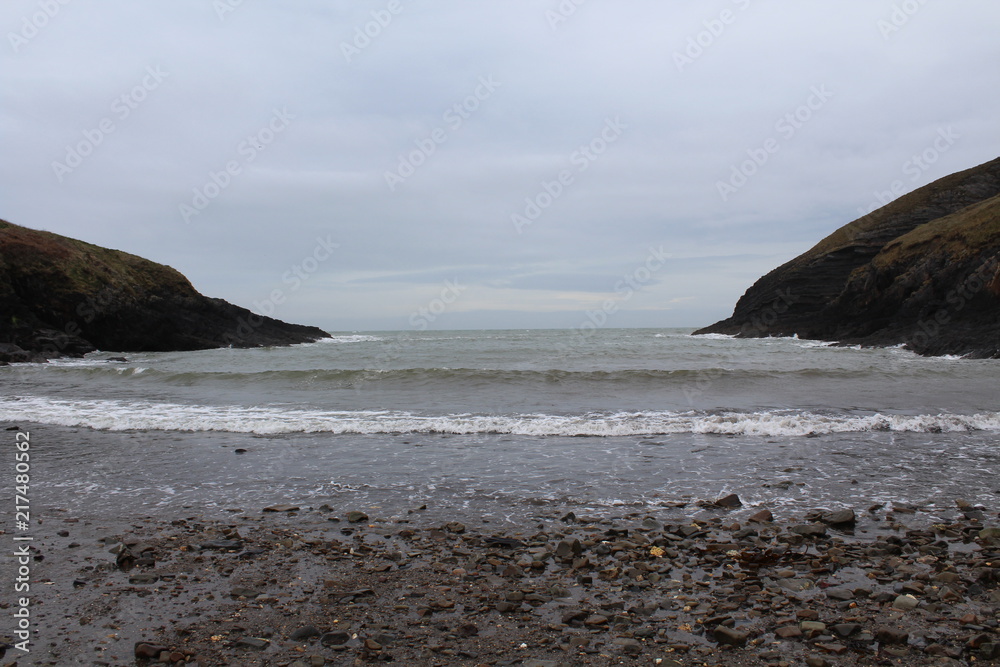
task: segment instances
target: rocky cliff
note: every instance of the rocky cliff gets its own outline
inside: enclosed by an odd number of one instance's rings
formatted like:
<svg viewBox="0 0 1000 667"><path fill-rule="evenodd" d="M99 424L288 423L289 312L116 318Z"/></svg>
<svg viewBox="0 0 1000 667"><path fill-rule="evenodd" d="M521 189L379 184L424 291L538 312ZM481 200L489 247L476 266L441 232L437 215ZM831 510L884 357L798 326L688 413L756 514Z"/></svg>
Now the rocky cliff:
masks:
<svg viewBox="0 0 1000 667"><path fill-rule="evenodd" d="M35 231L0 220L0 362L39 360L64 356L78 356L97 349L113 351L159 351L282 345L316 341L329 335L317 328L290 324L258 315L222 300L202 296L177 270L124 252L108 249L47 232Z"/></svg>
<svg viewBox="0 0 1000 667"><path fill-rule="evenodd" d="M728 333L745 337L786 336L880 346L903 344L917 353L928 355L956 354L980 358L1000 358L1000 159L948 176L921 188L837 230L807 252L763 276L739 299L732 316L695 333Z"/></svg>

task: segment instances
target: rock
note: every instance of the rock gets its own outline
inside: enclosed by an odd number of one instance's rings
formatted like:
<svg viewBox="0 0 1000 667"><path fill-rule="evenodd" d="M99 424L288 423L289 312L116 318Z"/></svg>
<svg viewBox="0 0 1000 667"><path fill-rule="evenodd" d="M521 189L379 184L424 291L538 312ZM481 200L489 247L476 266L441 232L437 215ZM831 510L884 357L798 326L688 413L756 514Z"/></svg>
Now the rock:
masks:
<svg viewBox="0 0 1000 667"><path fill-rule="evenodd" d="M802 631L797 625L787 625L779 627L775 631L775 635L780 638L789 639L797 638L802 636Z"/></svg>
<svg viewBox="0 0 1000 667"><path fill-rule="evenodd" d="M346 632L329 632L324 634L320 638L320 642L325 646L341 646L347 644L351 639L351 635Z"/></svg>
<svg viewBox="0 0 1000 667"><path fill-rule="evenodd" d="M311 625L307 625L294 631L294 632L289 635L289 638L295 641L300 641L309 639L315 637L319 637L323 635L322 631Z"/></svg>
<svg viewBox="0 0 1000 667"><path fill-rule="evenodd" d="M266 649L270 644L269 640L253 637L242 637L234 643L238 647L250 648L260 650Z"/></svg>
<svg viewBox="0 0 1000 667"><path fill-rule="evenodd" d="M825 632L827 628L826 624L818 621L802 621L800 624L801 631L805 634L814 636Z"/></svg>
<svg viewBox="0 0 1000 667"><path fill-rule="evenodd" d="M139 585L147 585L155 583L159 580L159 576L152 574L136 574L129 577L129 583Z"/></svg>
<svg viewBox="0 0 1000 667"><path fill-rule="evenodd" d="M729 509L734 509L742 506L742 503L738 495L734 493L735 494L730 494L716 500L714 504L719 507Z"/></svg>
<svg viewBox="0 0 1000 667"><path fill-rule="evenodd" d="M583 550L581 543L578 539L574 539L572 542L565 540L561 541L557 546L555 554L558 557L563 559L572 557L580 554Z"/></svg>
<svg viewBox="0 0 1000 667"><path fill-rule="evenodd" d="M479 628L473 623L465 623L456 628L456 633L461 637L471 637L475 636L479 634Z"/></svg>
<svg viewBox="0 0 1000 667"><path fill-rule="evenodd" d="M169 267L117 250L103 248L57 234L29 229L0 220L0 314L0 361L36 361L67 356L78 357L96 350L177 351L227 347L252 347L313 342L330 336L318 328L295 325L258 315L220 299L211 299L197 292L185 276Z"/></svg>
<svg viewBox="0 0 1000 667"><path fill-rule="evenodd" d="M369 520L369 516L365 513L360 511L352 511L347 513L347 518L348 522L353 523L359 523L364 522Z"/></svg>
<svg viewBox="0 0 1000 667"><path fill-rule="evenodd" d="M138 659L152 660L158 659L162 652L169 652L169 648L152 642L143 642L139 641L134 646L134 657Z"/></svg>
<svg viewBox="0 0 1000 667"><path fill-rule="evenodd" d="M747 642L749 636L747 632L719 625L713 631L713 637L717 643L735 646L744 646Z"/></svg>
<svg viewBox="0 0 1000 667"><path fill-rule="evenodd" d="M759 523L769 523L773 522L773 516L770 510L766 509L763 509L748 517L748 521Z"/></svg>
<svg viewBox="0 0 1000 667"><path fill-rule="evenodd" d="M617 638L613 640L612 644L620 648L625 653L629 655L638 655L642 653L643 649L643 644L639 641L629 638Z"/></svg>
<svg viewBox="0 0 1000 667"><path fill-rule="evenodd" d="M584 621L584 625L591 627L595 627L604 625L608 624L609 620L606 616L595 614L587 617Z"/></svg>
<svg viewBox="0 0 1000 667"><path fill-rule="evenodd" d="M979 532L979 538L983 540L994 541L1000 541L1000 528L996 527L989 527L984 529Z"/></svg>
<svg viewBox="0 0 1000 667"><path fill-rule="evenodd" d="M809 667L830 667L830 662L823 658L819 656L808 656L805 660L805 664Z"/></svg>
<svg viewBox="0 0 1000 667"><path fill-rule="evenodd" d="M888 645L906 645L909 640L909 633L898 628L887 626L881 626L876 631L875 637L878 642Z"/></svg>
<svg viewBox="0 0 1000 667"><path fill-rule="evenodd" d="M825 537L827 533L827 526L821 523L815 523L811 524L807 524L793 525L788 529L792 532L807 537Z"/></svg>
<svg viewBox="0 0 1000 667"><path fill-rule="evenodd" d="M892 605L894 609L905 611L914 609L919 605L919 601L910 594L897 596Z"/></svg>
<svg viewBox="0 0 1000 667"><path fill-rule="evenodd" d="M236 587L231 590L231 596L236 598L241 597L252 599L257 597L262 594L261 591L245 587Z"/></svg>
<svg viewBox="0 0 1000 667"><path fill-rule="evenodd" d="M649 531L659 531L663 529L663 524L651 517L645 517L642 522L642 528Z"/></svg>
<svg viewBox="0 0 1000 667"><path fill-rule="evenodd" d="M841 623L832 626L830 629L833 633L841 637L846 638L858 633L862 629L860 624L854 623Z"/></svg>
<svg viewBox="0 0 1000 667"><path fill-rule="evenodd" d="M466 532L466 527L463 523L457 522L449 522L444 527L446 531L455 534L462 534Z"/></svg>
<svg viewBox="0 0 1000 667"><path fill-rule="evenodd" d="M822 514L819 519L822 523L833 526L843 526L854 525L858 519L853 509L846 509Z"/></svg>
<svg viewBox="0 0 1000 667"><path fill-rule="evenodd" d="M809 579L797 578L790 579L782 579L777 582L780 587L793 592L801 592L815 588L815 583Z"/></svg>
<svg viewBox="0 0 1000 667"><path fill-rule="evenodd" d="M263 511L266 512L280 513L289 512L299 511L300 508L298 506L291 504L276 504L264 508Z"/></svg>
<svg viewBox="0 0 1000 667"><path fill-rule="evenodd" d="M853 601L856 597L853 591L845 588L838 587L836 588L830 588L825 591L826 598L827 597L834 600L843 601Z"/></svg>
<svg viewBox="0 0 1000 667"><path fill-rule="evenodd" d="M748 337L789 336L883 346L905 344L911 351L927 355L966 355L981 358L1000 358L1000 319L993 317L1000 307L997 277L995 221L1000 215L1000 158L943 178L907 194L835 231L803 254L781 265L756 281L737 302L731 317L695 332L737 335ZM947 325L939 327L932 336L913 336L930 315L942 308L941 295L969 292L969 284L980 285L961 308L946 307Z"/></svg>
<svg viewBox="0 0 1000 667"><path fill-rule="evenodd" d="M242 548L243 542L239 540L212 540L199 544L199 547L203 550L238 550Z"/></svg>

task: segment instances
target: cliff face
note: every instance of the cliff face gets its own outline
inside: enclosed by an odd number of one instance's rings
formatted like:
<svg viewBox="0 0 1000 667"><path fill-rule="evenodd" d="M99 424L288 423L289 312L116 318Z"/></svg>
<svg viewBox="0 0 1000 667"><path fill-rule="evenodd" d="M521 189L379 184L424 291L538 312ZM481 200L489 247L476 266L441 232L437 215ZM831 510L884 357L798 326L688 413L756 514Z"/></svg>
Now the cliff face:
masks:
<svg viewBox="0 0 1000 667"><path fill-rule="evenodd" d="M127 352L207 349L221 347L251 347L312 342L329 335L317 328L290 324L258 315L222 300L204 297L176 270L118 250L111 250L47 232L35 231L0 220L0 361L23 361L79 355L98 349Z"/></svg>
<svg viewBox="0 0 1000 667"><path fill-rule="evenodd" d="M903 345L923 355L953 354L1000 358L1000 158L989 163L945 177L898 199L884 207L837 230L807 252L761 277L739 300L731 317L695 333L724 333L747 337L788 336L869 345Z"/></svg>

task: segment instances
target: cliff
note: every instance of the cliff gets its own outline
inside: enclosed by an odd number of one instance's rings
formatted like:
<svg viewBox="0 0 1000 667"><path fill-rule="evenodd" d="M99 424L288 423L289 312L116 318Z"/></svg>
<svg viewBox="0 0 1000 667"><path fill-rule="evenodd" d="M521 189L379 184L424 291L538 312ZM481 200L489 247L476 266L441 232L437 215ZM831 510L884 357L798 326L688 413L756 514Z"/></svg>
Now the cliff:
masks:
<svg viewBox="0 0 1000 667"><path fill-rule="evenodd" d="M329 335L317 328L290 324L258 315L222 300L202 296L177 270L124 252L108 249L51 233L32 230L0 220L0 362L34 361L65 356L78 356L97 349L121 352L191 350L225 347L253 347L313 342Z"/></svg>
<svg viewBox="0 0 1000 667"><path fill-rule="evenodd" d="M1000 158L986 164L942 178L842 227L808 251L762 277L739 299L732 316L695 333L726 333L746 337L785 336L876 346L902 345L923 355L954 354L980 358L1000 358Z"/></svg>

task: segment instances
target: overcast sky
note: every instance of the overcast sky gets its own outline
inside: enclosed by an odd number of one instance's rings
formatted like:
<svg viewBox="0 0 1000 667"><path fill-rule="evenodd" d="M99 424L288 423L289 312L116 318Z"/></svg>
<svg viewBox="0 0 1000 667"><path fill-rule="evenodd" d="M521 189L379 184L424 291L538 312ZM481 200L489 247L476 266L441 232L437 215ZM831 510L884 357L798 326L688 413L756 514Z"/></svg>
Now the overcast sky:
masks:
<svg viewBox="0 0 1000 667"><path fill-rule="evenodd" d="M665 1L661 0L292 1L234 0L3 0L0 10L4 41L0 48L0 218L148 257L181 270L200 291L287 320L338 329L577 327L592 318L608 326L702 326L729 315L736 300L756 279L880 202L1000 155L1000 4L994 0Z"/></svg>

